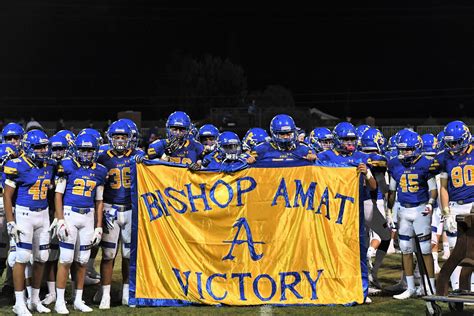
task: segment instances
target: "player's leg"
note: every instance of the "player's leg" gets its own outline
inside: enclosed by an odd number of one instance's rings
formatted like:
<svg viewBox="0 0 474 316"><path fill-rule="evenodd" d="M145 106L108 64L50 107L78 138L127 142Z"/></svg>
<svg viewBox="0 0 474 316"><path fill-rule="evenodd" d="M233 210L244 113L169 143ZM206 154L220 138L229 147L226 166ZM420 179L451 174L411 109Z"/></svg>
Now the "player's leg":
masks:
<svg viewBox="0 0 474 316"><path fill-rule="evenodd" d="M120 212L117 216L124 216L123 224L121 227L122 254L122 278L123 282L122 291L122 305L128 305L129 295L129 270L130 254L131 236L132 228L131 230L132 218L132 210L128 210L125 212Z"/></svg>
<svg viewBox="0 0 474 316"><path fill-rule="evenodd" d="M417 208L418 210L413 225L415 233L418 236L423 259L426 269L427 276L422 274L421 278L421 282L425 282L425 286L428 290L431 284L431 288L434 292L435 286L435 281L434 264L433 257L431 251L431 224L432 220L430 214L426 215L421 214L425 210L425 205L421 205ZM428 295L434 294L431 291Z"/></svg>

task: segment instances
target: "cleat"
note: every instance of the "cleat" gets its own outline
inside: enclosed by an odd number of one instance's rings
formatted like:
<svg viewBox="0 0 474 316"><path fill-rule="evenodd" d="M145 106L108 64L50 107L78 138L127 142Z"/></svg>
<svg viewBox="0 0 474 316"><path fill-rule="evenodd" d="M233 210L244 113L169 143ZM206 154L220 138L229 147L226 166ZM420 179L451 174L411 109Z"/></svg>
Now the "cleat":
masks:
<svg viewBox="0 0 474 316"><path fill-rule="evenodd" d="M110 296L108 297L106 296L102 296L101 303L100 301L99 309L103 310L106 309L110 309Z"/></svg>
<svg viewBox="0 0 474 316"><path fill-rule="evenodd" d="M372 299L371 301L370 297L367 296L364 301L364 304L371 304L372 303Z"/></svg>
<svg viewBox="0 0 474 316"><path fill-rule="evenodd" d="M32 315L30 311L28 309L24 304L20 304L18 305L14 305L12 309L12 310L16 315L23 316L30 316Z"/></svg>
<svg viewBox="0 0 474 316"><path fill-rule="evenodd" d="M87 275L86 274L84 281L84 285L88 286L89 285L95 285L100 283L100 279L98 279L92 278Z"/></svg>
<svg viewBox="0 0 474 316"><path fill-rule="evenodd" d="M65 302L61 303L56 302L54 309L58 314L69 314L69 312L66 306Z"/></svg>
<svg viewBox="0 0 474 316"><path fill-rule="evenodd" d="M400 300L404 300L409 298L416 297L416 289L407 289L402 293L397 295L393 295L393 298Z"/></svg>
<svg viewBox="0 0 474 316"><path fill-rule="evenodd" d="M94 310L88 306L83 302L85 301L75 301L74 304L74 310L76 310L87 313L87 312L91 312Z"/></svg>
<svg viewBox="0 0 474 316"><path fill-rule="evenodd" d="M368 295L374 295L379 294L383 291L380 289L378 289L373 287L369 287L368 290Z"/></svg>
<svg viewBox="0 0 474 316"><path fill-rule="evenodd" d="M122 305L128 306L129 300L129 295L128 290L125 294L125 291L122 295Z"/></svg>
<svg viewBox="0 0 474 316"><path fill-rule="evenodd" d="M39 313L50 313L51 311L50 309L44 306L43 306L41 302L37 302L35 303L31 303L31 306L30 311L35 311Z"/></svg>
<svg viewBox="0 0 474 316"><path fill-rule="evenodd" d="M48 293L45 297L41 302L43 305L49 305L55 302L56 300L56 295L51 293Z"/></svg>

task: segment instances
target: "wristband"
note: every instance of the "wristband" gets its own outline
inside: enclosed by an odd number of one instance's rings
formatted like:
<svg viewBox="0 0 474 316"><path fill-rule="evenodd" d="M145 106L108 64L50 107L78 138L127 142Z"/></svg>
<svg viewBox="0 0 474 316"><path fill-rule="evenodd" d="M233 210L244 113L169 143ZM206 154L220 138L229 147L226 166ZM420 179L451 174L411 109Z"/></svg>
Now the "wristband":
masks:
<svg viewBox="0 0 474 316"><path fill-rule="evenodd" d="M367 169L367 172L365 176L366 180L370 180L373 176L370 170L371 169Z"/></svg>

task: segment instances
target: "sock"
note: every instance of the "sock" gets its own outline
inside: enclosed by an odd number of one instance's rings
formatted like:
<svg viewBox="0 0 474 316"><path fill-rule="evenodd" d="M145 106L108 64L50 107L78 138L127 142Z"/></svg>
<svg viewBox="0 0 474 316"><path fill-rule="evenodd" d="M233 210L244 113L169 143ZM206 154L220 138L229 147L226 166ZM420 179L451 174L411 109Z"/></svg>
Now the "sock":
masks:
<svg viewBox="0 0 474 316"><path fill-rule="evenodd" d="M123 297L125 292L128 297L129 292L129 284L123 284L122 293L123 293L122 295Z"/></svg>
<svg viewBox="0 0 474 316"><path fill-rule="evenodd" d="M433 259L435 263L435 265L438 264L438 252L432 252Z"/></svg>
<svg viewBox="0 0 474 316"><path fill-rule="evenodd" d="M459 280L460 274L462 267L458 266L457 266L452 273L450 277L451 285L453 291L459 289Z"/></svg>
<svg viewBox="0 0 474 316"><path fill-rule="evenodd" d="M27 294L28 294L28 298L30 298L31 300L32 296L32 286L26 286Z"/></svg>
<svg viewBox="0 0 474 316"><path fill-rule="evenodd" d="M103 285L102 288L102 295L103 297L106 296L110 297L110 291L111 285Z"/></svg>
<svg viewBox="0 0 474 316"><path fill-rule="evenodd" d="M413 274L412 276L406 276L407 286L407 288L414 291L415 289L415 282Z"/></svg>
<svg viewBox="0 0 474 316"><path fill-rule="evenodd" d="M56 304L64 303L65 305L65 297L64 299L65 293L65 289L56 288L57 297Z"/></svg>
<svg viewBox="0 0 474 316"><path fill-rule="evenodd" d="M39 295L40 289L32 288L32 291L31 302L35 303L39 302Z"/></svg>
<svg viewBox="0 0 474 316"><path fill-rule="evenodd" d="M49 294L56 296L55 287L56 289L56 282L52 281L47 281L47 285Z"/></svg>
<svg viewBox="0 0 474 316"><path fill-rule="evenodd" d="M81 302L82 304L82 299L83 289L77 289L76 292L74 301L77 302Z"/></svg>
<svg viewBox="0 0 474 316"><path fill-rule="evenodd" d="M367 258L370 258L374 256L377 250L371 246L370 246L367 251Z"/></svg>
<svg viewBox="0 0 474 316"><path fill-rule="evenodd" d="M16 305L25 305L25 300L24 291L15 291Z"/></svg>
<svg viewBox="0 0 474 316"><path fill-rule="evenodd" d="M443 242L443 252L445 253L449 253L450 249L449 248L449 242Z"/></svg>

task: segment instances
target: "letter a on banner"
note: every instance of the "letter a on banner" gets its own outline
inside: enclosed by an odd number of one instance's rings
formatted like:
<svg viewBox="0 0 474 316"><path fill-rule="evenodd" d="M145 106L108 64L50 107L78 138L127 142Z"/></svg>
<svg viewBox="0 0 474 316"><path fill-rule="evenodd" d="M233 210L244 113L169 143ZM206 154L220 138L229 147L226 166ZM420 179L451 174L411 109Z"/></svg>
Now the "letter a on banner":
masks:
<svg viewBox="0 0 474 316"><path fill-rule="evenodd" d="M263 253L261 254L257 254L254 247L254 244L264 244L264 242L258 241L254 241L252 235L250 228L246 219L243 217L237 220L233 227L237 227L237 231L232 241L224 241L224 243L230 243L232 244L230 248L229 253L221 260L232 260L236 257L232 255L235 245L239 245L245 243L247 243L251 257L252 261L258 261L263 257ZM238 239L238 237L242 227L244 227L247 235L247 239L242 240Z"/></svg>

